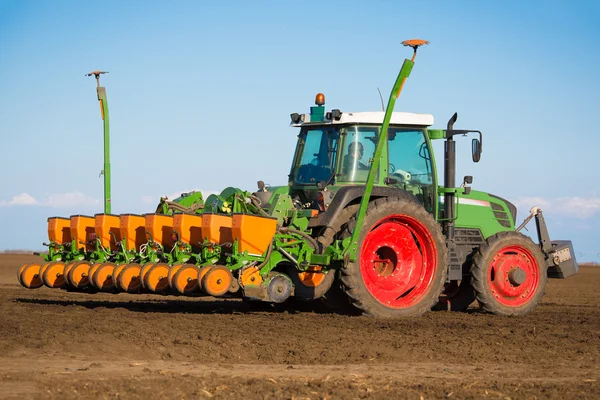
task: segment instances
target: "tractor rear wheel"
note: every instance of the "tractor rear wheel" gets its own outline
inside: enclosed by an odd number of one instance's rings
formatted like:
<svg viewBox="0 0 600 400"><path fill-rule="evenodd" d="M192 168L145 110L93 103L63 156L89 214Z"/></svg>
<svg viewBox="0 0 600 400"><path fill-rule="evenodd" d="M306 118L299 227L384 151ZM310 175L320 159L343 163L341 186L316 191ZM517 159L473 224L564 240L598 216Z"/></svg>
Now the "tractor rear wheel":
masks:
<svg viewBox="0 0 600 400"><path fill-rule="evenodd" d="M429 311L442 293L447 275L448 257L447 250L440 226L434 219L419 203L403 198L380 198L369 204L361 229L361 233L357 245L356 260L347 263L341 270L341 282L344 290L353 305L364 314L381 317L417 316ZM350 234L356 225L356 221L354 217L348 224L347 229Z"/></svg>
<svg viewBox="0 0 600 400"><path fill-rule="evenodd" d="M474 257L474 261L471 271L473 287L475 291L477 300L483 310L494 314L510 316L527 314L536 307L544 293L547 281L547 269L542 251L531 239L518 232L501 232L488 238L485 243L481 245Z"/></svg>

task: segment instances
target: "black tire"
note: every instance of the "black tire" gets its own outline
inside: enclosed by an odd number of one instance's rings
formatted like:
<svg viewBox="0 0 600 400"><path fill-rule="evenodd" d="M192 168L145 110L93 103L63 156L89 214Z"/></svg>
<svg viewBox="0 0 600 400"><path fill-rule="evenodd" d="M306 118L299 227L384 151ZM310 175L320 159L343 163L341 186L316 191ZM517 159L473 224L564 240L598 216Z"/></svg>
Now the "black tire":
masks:
<svg viewBox="0 0 600 400"><path fill-rule="evenodd" d="M485 243L481 245L474 257L474 262L471 268L472 282L478 303L484 311L498 315L515 316L528 314L538 305L544 293L547 281L547 268L543 254L538 246L529 238L518 232L501 232L488 238Z"/></svg>
<svg viewBox="0 0 600 400"><path fill-rule="evenodd" d="M348 263L341 269L341 284L352 305L364 314L379 317L396 317L421 315L430 310L437 301L444 288L447 275L448 261L448 254L441 228L434 218L419 203L403 197L379 198L370 203L365 216L357 247L356 260ZM347 225L347 234L351 234L357 221L353 217ZM404 248L398 249L401 243Z"/></svg>

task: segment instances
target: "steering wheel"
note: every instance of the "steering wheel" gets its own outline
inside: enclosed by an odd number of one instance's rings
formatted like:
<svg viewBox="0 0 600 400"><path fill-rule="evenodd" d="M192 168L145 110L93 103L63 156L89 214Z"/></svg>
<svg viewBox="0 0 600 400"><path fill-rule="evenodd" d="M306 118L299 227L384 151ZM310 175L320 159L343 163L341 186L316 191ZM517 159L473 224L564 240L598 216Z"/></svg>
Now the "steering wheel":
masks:
<svg viewBox="0 0 600 400"><path fill-rule="evenodd" d="M393 174L394 173L396 169L394 165L391 163L389 163L389 170L390 174Z"/></svg>

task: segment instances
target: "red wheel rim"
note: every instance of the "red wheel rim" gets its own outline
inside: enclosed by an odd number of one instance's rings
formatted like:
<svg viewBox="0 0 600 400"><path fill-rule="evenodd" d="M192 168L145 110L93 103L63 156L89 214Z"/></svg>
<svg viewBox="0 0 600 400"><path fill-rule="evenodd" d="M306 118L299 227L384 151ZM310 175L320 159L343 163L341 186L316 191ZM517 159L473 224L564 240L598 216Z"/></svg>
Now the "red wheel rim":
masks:
<svg viewBox="0 0 600 400"><path fill-rule="evenodd" d="M529 302L536 292L540 282L540 270L536 259L531 252L520 246L515 245L505 247L496 253L491 262L488 274L488 283L493 296L497 301L506 306L513 307L519 307ZM517 278L520 273L521 279Z"/></svg>
<svg viewBox="0 0 600 400"><path fill-rule="evenodd" d="M361 247L360 260L360 270L365 285L370 294L378 301L388 307L400 309L409 307L419 302L428 292L437 267L437 248L429 230L418 220L406 215L391 215L380 220L366 236Z"/></svg>

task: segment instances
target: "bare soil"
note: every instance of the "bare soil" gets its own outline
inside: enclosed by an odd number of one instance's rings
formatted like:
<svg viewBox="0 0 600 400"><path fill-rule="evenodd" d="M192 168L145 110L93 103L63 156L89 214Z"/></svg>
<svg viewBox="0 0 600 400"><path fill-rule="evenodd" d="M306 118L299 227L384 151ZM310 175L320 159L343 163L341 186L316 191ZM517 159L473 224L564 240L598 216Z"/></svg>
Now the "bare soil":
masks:
<svg viewBox="0 0 600 400"><path fill-rule="evenodd" d="M541 305L527 317L507 318L480 313L475 306L467 313L431 312L423 317L392 320L331 314L306 307L284 310L266 309L259 311L237 299L187 298L161 295L89 294L44 288L29 290L18 285L16 272L20 264L39 260L36 256L0 255L0 398L145 398L268 399L401 398L418 399L441 398L521 398L526 399L557 398L600 399L600 267L581 267L579 275L565 280L550 280Z"/></svg>

